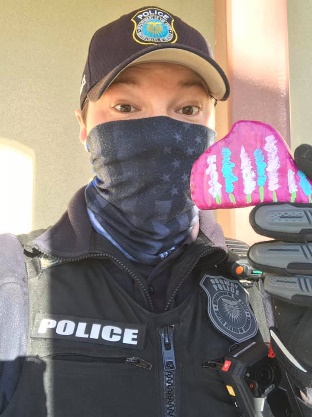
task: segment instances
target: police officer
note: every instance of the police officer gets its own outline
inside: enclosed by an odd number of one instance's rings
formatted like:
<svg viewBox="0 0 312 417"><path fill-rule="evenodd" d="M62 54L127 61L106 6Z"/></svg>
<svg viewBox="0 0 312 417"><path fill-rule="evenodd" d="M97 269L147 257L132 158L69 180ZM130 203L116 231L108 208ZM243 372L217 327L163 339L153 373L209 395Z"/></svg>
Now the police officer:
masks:
<svg viewBox="0 0 312 417"><path fill-rule="evenodd" d="M95 176L93 180L73 197L66 212L57 223L47 230L22 237L26 261L25 269L19 242L11 235L1 236L1 275L4 318L1 322L1 340L0 409L4 417L137 416L165 417L174 416L237 416L238 412L218 371L203 364L222 360L234 347L248 340L259 340L257 324L243 288L215 266L227 259L223 234L208 211L200 216L190 197L189 174L194 161L214 140L214 106L217 100L227 100L230 87L224 72L214 60L209 45L200 33L169 12L156 7L142 7L99 29L92 38L81 83L80 108L76 113L80 128L80 138L89 153ZM297 361L301 360L309 376L311 355L298 353ZM295 379L306 401L308 378L301 384ZM227 314L224 299L230 300L236 314ZM297 397L306 415L312 415L309 405ZM211 305L212 296L220 300L216 311ZM282 342L276 342L283 354Z"/></svg>

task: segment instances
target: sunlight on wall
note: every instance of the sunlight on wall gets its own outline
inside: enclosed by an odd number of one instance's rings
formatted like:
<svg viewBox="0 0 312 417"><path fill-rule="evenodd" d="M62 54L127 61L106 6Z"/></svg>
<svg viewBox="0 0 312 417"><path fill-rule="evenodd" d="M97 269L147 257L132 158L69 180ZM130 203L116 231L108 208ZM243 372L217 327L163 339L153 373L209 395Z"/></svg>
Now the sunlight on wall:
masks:
<svg viewBox="0 0 312 417"><path fill-rule="evenodd" d="M28 232L32 229L33 207L33 193L34 171L34 163L35 159L33 151L16 141L0 138L0 233L10 232L15 234Z"/></svg>

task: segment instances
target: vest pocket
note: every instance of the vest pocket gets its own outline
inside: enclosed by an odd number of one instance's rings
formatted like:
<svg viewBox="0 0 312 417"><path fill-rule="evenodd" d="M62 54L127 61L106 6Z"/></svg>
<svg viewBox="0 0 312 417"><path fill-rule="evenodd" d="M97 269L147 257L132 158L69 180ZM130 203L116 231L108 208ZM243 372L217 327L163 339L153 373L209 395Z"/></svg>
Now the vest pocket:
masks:
<svg viewBox="0 0 312 417"><path fill-rule="evenodd" d="M46 404L46 395L44 385L44 375L46 368L44 361L37 357L26 357L24 360L20 378L19 379L15 392L12 398L4 412L0 414L1 417L46 417L48 416Z"/></svg>
<svg viewBox="0 0 312 417"><path fill-rule="evenodd" d="M59 353L45 356L44 359L72 361L74 362L100 364L119 364L132 365L149 370L152 368L152 364L139 357L135 356L131 356L127 357L128 356L112 357L96 357L87 355L71 353Z"/></svg>
<svg viewBox="0 0 312 417"><path fill-rule="evenodd" d="M192 370L184 375L183 395L182 396L185 415L195 417L212 416L233 417L237 417L237 412L231 401L231 398L222 379L220 374L216 369L203 367L200 361L194 361L193 368L187 368ZM195 403L197 407L193 407Z"/></svg>
<svg viewBox="0 0 312 417"><path fill-rule="evenodd" d="M154 369L150 363L139 357L130 355L101 357L74 353L58 353L44 357L47 367L45 375L45 382L46 392L51 394L47 401L48 417L67 417L71 415L78 417L113 417L120 416L135 417L139 415L158 416L157 409L158 405L156 392L158 387Z"/></svg>

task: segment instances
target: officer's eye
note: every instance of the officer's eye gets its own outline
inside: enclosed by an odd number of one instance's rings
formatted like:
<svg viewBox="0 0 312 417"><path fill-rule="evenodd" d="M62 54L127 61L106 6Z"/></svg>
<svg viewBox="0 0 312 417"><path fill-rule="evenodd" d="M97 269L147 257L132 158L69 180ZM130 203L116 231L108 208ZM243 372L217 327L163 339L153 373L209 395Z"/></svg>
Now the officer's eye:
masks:
<svg viewBox="0 0 312 417"><path fill-rule="evenodd" d="M118 111L122 113L129 113L137 111L137 109L129 104L119 104L113 107Z"/></svg>
<svg viewBox="0 0 312 417"><path fill-rule="evenodd" d="M200 111L200 107L198 106L185 106L183 107L177 111L178 113L189 116L196 115Z"/></svg>

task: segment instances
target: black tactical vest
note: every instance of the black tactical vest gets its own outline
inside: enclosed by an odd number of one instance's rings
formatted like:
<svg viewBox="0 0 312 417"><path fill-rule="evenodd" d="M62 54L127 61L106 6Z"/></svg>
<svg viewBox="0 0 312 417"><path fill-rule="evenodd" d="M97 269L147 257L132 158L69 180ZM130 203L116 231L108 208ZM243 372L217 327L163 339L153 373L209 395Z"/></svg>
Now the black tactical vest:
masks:
<svg viewBox="0 0 312 417"><path fill-rule="evenodd" d="M234 342L224 336L212 325L207 313L207 296L198 283L186 300L176 308L161 314L155 314L146 310L135 302L116 282L109 272L109 260L95 258L57 264L44 269L40 275L29 279L30 314L28 355L24 362L21 378L11 403L1 417L204 417L233 417L237 414L224 385L217 371L203 366L207 361L219 359L226 355Z"/></svg>

